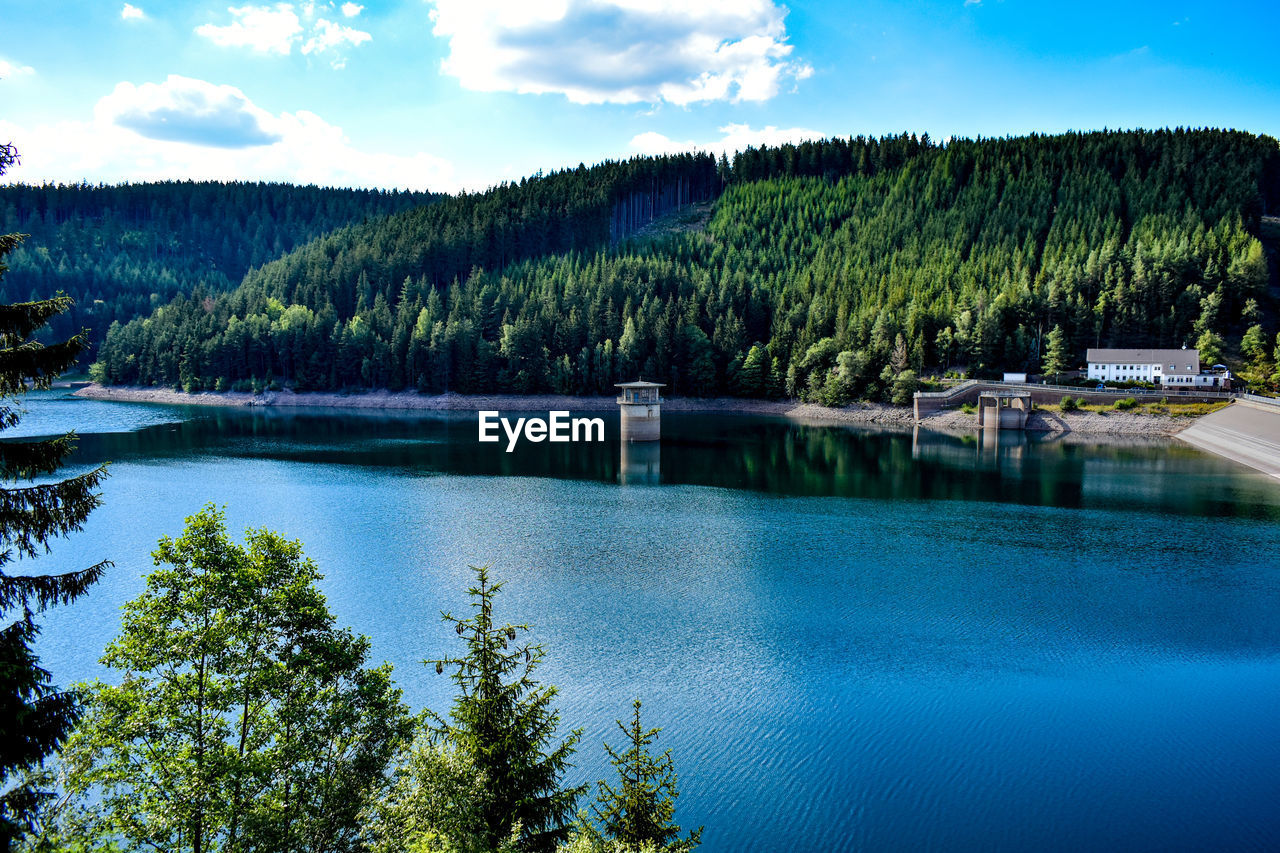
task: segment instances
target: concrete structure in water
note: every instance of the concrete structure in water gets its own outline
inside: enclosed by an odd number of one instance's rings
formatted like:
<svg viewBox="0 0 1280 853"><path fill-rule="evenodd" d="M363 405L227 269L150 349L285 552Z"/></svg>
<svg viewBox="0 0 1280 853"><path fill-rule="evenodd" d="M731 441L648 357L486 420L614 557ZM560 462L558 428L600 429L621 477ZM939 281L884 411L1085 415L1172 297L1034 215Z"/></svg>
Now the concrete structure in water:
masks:
<svg viewBox="0 0 1280 853"><path fill-rule="evenodd" d="M661 459L661 443L657 441L639 442L625 441L620 443L619 474L619 482L623 485L657 485L661 483L660 463Z"/></svg>
<svg viewBox="0 0 1280 853"><path fill-rule="evenodd" d="M1023 391L982 391L978 397L977 412L978 425L985 429L1024 429L1030 413L1032 402L1031 393Z"/></svg>
<svg viewBox="0 0 1280 853"><path fill-rule="evenodd" d="M660 406L661 402L658 389L665 386L661 383L637 381L615 384L621 391L617 401L621 411L621 438L623 442L648 441L658 441L660 437Z"/></svg>

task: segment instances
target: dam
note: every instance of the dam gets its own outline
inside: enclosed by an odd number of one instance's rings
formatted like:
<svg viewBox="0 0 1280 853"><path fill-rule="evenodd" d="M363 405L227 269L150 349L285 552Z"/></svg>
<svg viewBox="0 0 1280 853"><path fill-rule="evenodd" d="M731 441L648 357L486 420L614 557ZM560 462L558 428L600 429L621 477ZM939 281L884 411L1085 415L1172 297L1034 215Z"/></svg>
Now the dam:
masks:
<svg viewBox="0 0 1280 853"><path fill-rule="evenodd" d="M1280 479L1280 404L1245 398L1236 399L1230 406L1202 417L1189 427L1178 434L1178 438L1198 448L1233 460Z"/></svg>

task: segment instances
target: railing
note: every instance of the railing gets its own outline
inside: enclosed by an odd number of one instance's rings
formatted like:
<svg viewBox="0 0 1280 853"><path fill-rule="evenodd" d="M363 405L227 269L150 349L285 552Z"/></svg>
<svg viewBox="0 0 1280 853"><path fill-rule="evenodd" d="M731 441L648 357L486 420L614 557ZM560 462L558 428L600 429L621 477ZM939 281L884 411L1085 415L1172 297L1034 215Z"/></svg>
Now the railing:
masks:
<svg viewBox="0 0 1280 853"><path fill-rule="evenodd" d="M993 383L986 383L973 379L968 379L944 391L932 392L916 392L916 396L922 398L947 398L964 391L975 386Z"/></svg>
<svg viewBox="0 0 1280 853"><path fill-rule="evenodd" d="M1280 398L1266 397L1248 393L1242 393L1238 395L1240 399L1246 400L1251 402L1263 404L1280 408Z"/></svg>
<svg viewBox="0 0 1280 853"><path fill-rule="evenodd" d="M950 398L978 386L985 387L1010 388L1062 392L1070 394L1093 394L1138 395L1158 397L1203 397L1208 396L1228 399L1239 396L1264 402L1275 405L1280 405L1280 400L1269 398L1262 398L1247 394L1239 395L1218 389L1186 390L1124 388L1108 388L1101 389L1079 386L1068 386L1028 383L1016 383L993 380L981 380L969 379L945 391L935 392L917 392L916 396L923 399L941 399Z"/></svg>

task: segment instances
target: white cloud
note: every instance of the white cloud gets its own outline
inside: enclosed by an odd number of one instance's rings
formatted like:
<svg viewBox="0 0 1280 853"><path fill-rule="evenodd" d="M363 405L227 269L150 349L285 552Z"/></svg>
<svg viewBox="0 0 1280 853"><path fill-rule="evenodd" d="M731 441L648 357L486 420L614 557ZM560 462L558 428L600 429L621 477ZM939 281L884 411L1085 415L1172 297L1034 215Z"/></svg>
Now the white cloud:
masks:
<svg viewBox="0 0 1280 853"><path fill-rule="evenodd" d="M302 28L300 20L290 4L280 3L274 7L227 7L234 19L232 23L225 25L204 24L195 29L196 33L222 47L247 47L255 52L288 55L294 42L301 34Z"/></svg>
<svg viewBox="0 0 1280 853"><path fill-rule="evenodd" d="M36 73L34 68L26 65L22 65L0 57L0 79L8 79L17 77L33 75Z"/></svg>
<svg viewBox="0 0 1280 853"><path fill-rule="evenodd" d="M281 140L280 133L271 129L274 119L269 113L257 107L237 88L171 74L163 84L147 83L137 86L129 82L120 82L111 93L98 101L94 113L102 120L133 131L147 138L223 148L241 148L272 144Z"/></svg>
<svg viewBox="0 0 1280 853"><path fill-rule="evenodd" d="M780 144L823 139L827 135L819 131L801 127L781 128L770 125L755 130L746 124L729 124L718 129L722 135L720 139L704 142L690 140L681 142L652 131L638 134L629 142L629 148L633 153L651 155L687 152L693 150L709 151L718 155L723 153L731 157L734 152L764 145L776 146Z"/></svg>
<svg viewBox="0 0 1280 853"><path fill-rule="evenodd" d="M0 138L13 141L22 155L22 163L10 169L0 182L107 182L182 179L285 181L306 184L450 191L460 188L451 163L423 151L409 156L363 151L354 146L341 128L308 111L273 114L256 106L236 88L173 76L161 84L121 84L99 101L90 120L23 127L0 119ZM197 134L157 138L158 117L167 116L173 127L174 111L183 106L182 94L197 93L193 116L202 117L204 108L214 104L213 143L199 144ZM235 140L237 131L252 138L255 132L274 141L236 147L216 144L220 132ZM254 127L226 120L228 116L248 116ZM143 133L127 123L138 116Z"/></svg>
<svg viewBox="0 0 1280 853"><path fill-rule="evenodd" d="M121 20L145 20L147 17L145 13L141 8L125 3L120 13Z"/></svg>
<svg viewBox="0 0 1280 853"><path fill-rule="evenodd" d="M357 46L372 39L369 33L323 19L319 19L314 27L312 36L303 45L300 51L304 54L321 53L332 51L345 45ZM331 61L332 66L338 69L345 67L346 59L344 55L336 54Z"/></svg>
<svg viewBox="0 0 1280 853"><path fill-rule="evenodd" d="M784 24L786 10L770 0L719 0L705 3L682 0L432 0L433 34L449 39L450 52L441 69L458 79L464 88L483 91L511 91L530 94L559 93L576 103L612 103L665 102L680 105L717 100L762 101L777 95L785 79L803 79L813 73L809 64L792 59Z"/></svg>
<svg viewBox="0 0 1280 853"><path fill-rule="evenodd" d="M257 6L227 7L233 22L224 25L204 24L195 29L197 34L222 47L245 47L257 53L288 56L296 45L304 55L327 55L334 68L346 67L345 50L372 40L370 33L334 22L320 15L326 8L336 14L338 8L331 2L321 5L314 2L298 3L278 3L273 6ZM343 15L354 17L364 8L348 2L342 8Z"/></svg>

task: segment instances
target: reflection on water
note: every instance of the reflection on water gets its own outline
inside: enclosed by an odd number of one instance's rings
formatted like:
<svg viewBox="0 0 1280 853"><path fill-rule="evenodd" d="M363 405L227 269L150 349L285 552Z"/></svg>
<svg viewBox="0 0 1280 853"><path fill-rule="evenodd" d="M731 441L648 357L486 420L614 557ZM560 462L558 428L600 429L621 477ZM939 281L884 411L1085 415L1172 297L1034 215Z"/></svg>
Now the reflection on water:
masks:
<svg viewBox="0 0 1280 853"><path fill-rule="evenodd" d="M304 542L338 622L370 635L374 660L389 660L411 706L444 711L453 687L420 663L453 650L457 638L438 613L465 605L466 564L492 561L505 582L503 618L531 622L550 655L539 675L556 686L565 725L586 728L570 781L586 783L612 772L600 745L638 696L676 758L682 787L676 822L707 827L701 851L1096 850L1279 849L1280 709L1280 487L1265 477L1165 439L883 431L815 426L758 417L666 414L661 444L519 444L514 453L477 441L475 415L349 414L124 406L80 401L37 412L46 428L76 426L83 435L78 461L115 460L103 505L77 534L37 561L44 571L69 571L108 557L116 564L85 598L46 617L40 655L60 683L104 674L94 663L119 626L121 606L141 591L154 543L207 501L227 506L231 530L262 525Z"/></svg>
<svg viewBox="0 0 1280 853"><path fill-rule="evenodd" d="M619 482L624 485L658 485L661 481L661 443L657 441L634 442L628 441L619 441Z"/></svg>
<svg viewBox="0 0 1280 853"><path fill-rule="evenodd" d="M258 409L181 409L141 406L149 418L162 420L130 431L83 435L77 460L86 463L142 457L154 459L207 455L242 458L266 458L396 469L423 474L546 477L628 484L709 486L790 495L886 499L988 501L1042 506L1140 508L1179 514L1280 518L1275 488L1266 478L1167 438L1060 435L995 430L949 433L928 430L900 431L803 424L761 416L667 413L662 442L624 444L618 441L618 416L607 413L605 443L519 443L511 453L501 444L479 444L475 413L321 413ZM1191 478L1196 488L1168 488Z"/></svg>

